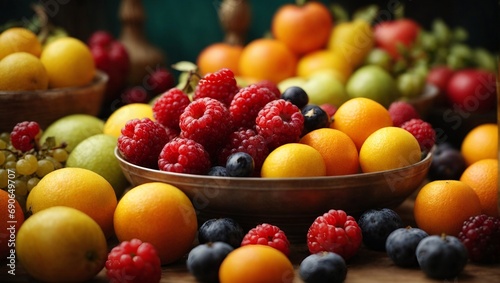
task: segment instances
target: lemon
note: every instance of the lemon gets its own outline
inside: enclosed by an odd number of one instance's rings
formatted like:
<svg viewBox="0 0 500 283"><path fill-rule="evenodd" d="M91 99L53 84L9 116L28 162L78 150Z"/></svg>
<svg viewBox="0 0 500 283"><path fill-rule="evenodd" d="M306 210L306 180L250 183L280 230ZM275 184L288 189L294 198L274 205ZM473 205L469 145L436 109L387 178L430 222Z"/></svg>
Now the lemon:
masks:
<svg viewBox="0 0 500 283"><path fill-rule="evenodd" d="M383 127L374 132L366 139L361 147L359 154L360 163L362 171L366 173L371 172L383 171L400 168L414 164L421 160L421 152L419 144L415 137L410 132L398 127Z"/></svg>
<svg viewBox="0 0 500 283"><path fill-rule="evenodd" d="M289 143L278 147L271 152L266 158L263 163L261 171L261 177L268 178L306 177L325 176L326 174L326 167L325 162L320 152L314 148L308 145L297 143Z"/></svg>
<svg viewBox="0 0 500 283"><path fill-rule="evenodd" d="M121 134L121 130L129 120L136 118L138 119L147 118L154 119L153 114L152 106L150 104L142 103L133 103L121 107L116 110L109 116L104 125L103 133L106 134L117 137L118 138Z"/></svg>
<svg viewBox="0 0 500 283"><path fill-rule="evenodd" d="M41 60L47 71L49 78L49 87L52 88L75 87L82 86L90 83L93 79L95 75L96 69L93 57L87 45L78 39L70 37L61 37L46 45L41 54Z"/></svg>
<svg viewBox="0 0 500 283"><path fill-rule="evenodd" d="M48 88L48 76L44 66L36 56L26 52L17 52L9 55L0 60L0 90L9 91L23 90L27 91L38 90L44 90Z"/></svg>
<svg viewBox="0 0 500 283"><path fill-rule="evenodd" d="M0 60L10 54L17 52L26 52L38 57L40 56L42 50L42 46L35 33L25 28L19 27L13 27L3 31L0 35Z"/></svg>
<svg viewBox="0 0 500 283"><path fill-rule="evenodd" d="M88 169L104 177L112 186L118 199L120 197L125 189L129 184L122 171L118 161L114 155L114 151L117 144L117 139L116 137L104 134L98 134L87 138L78 144L69 155L66 163L66 167L75 167Z"/></svg>

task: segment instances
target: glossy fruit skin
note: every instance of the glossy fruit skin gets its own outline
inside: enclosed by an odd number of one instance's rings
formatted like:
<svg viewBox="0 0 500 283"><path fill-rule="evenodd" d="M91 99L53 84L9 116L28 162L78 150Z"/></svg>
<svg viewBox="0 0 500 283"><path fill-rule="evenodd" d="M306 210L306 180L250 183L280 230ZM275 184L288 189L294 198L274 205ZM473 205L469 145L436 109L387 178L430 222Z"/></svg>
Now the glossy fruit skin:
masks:
<svg viewBox="0 0 500 283"><path fill-rule="evenodd" d="M245 152L238 152L231 154L228 158L226 162L226 169L229 176L234 177L249 177L253 175L255 166L254 160L251 155Z"/></svg>
<svg viewBox="0 0 500 283"><path fill-rule="evenodd" d="M331 252L320 252L318 253L309 255L300 263L299 272L300 277L307 283L320 283L324 282L333 283L343 283L347 275L347 268L345 260L338 254Z"/></svg>
<svg viewBox="0 0 500 283"><path fill-rule="evenodd" d="M447 180L449 179L454 180L458 180L466 168L466 164L464 158L458 149L454 148L451 144L446 143L442 143L437 145L437 146L433 153L433 158L429 169L428 176L430 180Z"/></svg>
<svg viewBox="0 0 500 283"><path fill-rule="evenodd" d="M375 250L384 251L387 237L395 230L402 227L402 219L396 212L388 208L384 208L382 209L371 209L364 212L358 219L358 224L361 229L363 236L363 243L367 248Z"/></svg>
<svg viewBox="0 0 500 283"><path fill-rule="evenodd" d="M386 242L385 247L387 254L392 261L397 265L403 267L409 267L418 266L418 263L415 252L417 247L421 240L428 236L426 232L418 228L407 227L405 228L399 228L393 231L387 238Z"/></svg>
<svg viewBox="0 0 500 283"><path fill-rule="evenodd" d="M204 222L200 227L198 231L198 240L200 244L204 244L210 242L224 242L235 248L240 246L244 236L244 232L242 227L234 219L230 218L213 218Z"/></svg>
<svg viewBox="0 0 500 283"><path fill-rule="evenodd" d="M397 46L399 42L400 43L407 47L412 45L415 41L417 37L420 30L418 23L408 18L400 19L382 22L374 26L374 34L375 38L376 46L380 47L387 51L394 58L400 57Z"/></svg>
<svg viewBox="0 0 500 283"><path fill-rule="evenodd" d="M446 93L450 102L454 106L458 106L462 111L471 112L482 112L495 109L496 93L496 81L494 73L479 69L464 69L455 72L447 84Z"/></svg>
<svg viewBox="0 0 500 283"><path fill-rule="evenodd" d="M229 253L235 249L225 242L208 242L210 243L201 244L195 247L189 252L186 264L188 270L199 282L214 283L219 282L218 277L219 268L222 262Z"/></svg>
<svg viewBox="0 0 500 283"><path fill-rule="evenodd" d="M285 100L289 101L296 106L301 109L306 106L309 101L308 95L307 94L304 90L303 88L297 86L293 86L283 90L285 91L281 94L281 98Z"/></svg>
<svg viewBox="0 0 500 283"><path fill-rule="evenodd" d="M426 78L426 81L436 86L439 90L442 95L446 92L447 85L454 72L451 68L445 65L443 66L436 66L430 69Z"/></svg>
<svg viewBox="0 0 500 283"><path fill-rule="evenodd" d="M146 79L146 83L145 88L150 92L153 97L160 94L175 86L176 81L174 76L171 71L164 67L158 67L152 71Z"/></svg>
<svg viewBox="0 0 500 283"><path fill-rule="evenodd" d="M322 128L328 128L330 123L330 119L328 115L321 107L316 105L310 104L302 108L301 111L304 117L304 122L303 135L304 135L314 130Z"/></svg>
<svg viewBox="0 0 500 283"><path fill-rule="evenodd" d="M229 176L225 167L223 166L219 166L219 165L217 166L213 166L209 171L207 174L209 176L216 176L227 177Z"/></svg>
<svg viewBox="0 0 500 283"><path fill-rule="evenodd" d="M456 237L443 235L444 236L432 235L422 240L418 245L416 251L417 260L422 270L428 277L436 279L451 279L457 276L464 268L468 260L467 250L460 240Z"/></svg>

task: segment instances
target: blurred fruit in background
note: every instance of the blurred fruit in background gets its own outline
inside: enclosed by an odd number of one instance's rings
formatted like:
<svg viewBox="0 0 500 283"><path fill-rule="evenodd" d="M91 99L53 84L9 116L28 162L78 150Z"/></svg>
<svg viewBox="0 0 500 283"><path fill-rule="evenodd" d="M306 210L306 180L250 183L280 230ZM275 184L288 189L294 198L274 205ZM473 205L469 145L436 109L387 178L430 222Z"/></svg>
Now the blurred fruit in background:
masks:
<svg viewBox="0 0 500 283"><path fill-rule="evenodd" d="M3 80L0 80L0 90L9 91L21 91L46 90L49 86L49 78L46 69L38 57L26 52L18 52L7 55L0 61L0 76Z"/></svg>
<svg viewBox="0 0 500 283"><path fill-rule="evenodd" d="M328 49L332 50L339 54L343 55L344 58L347 59L352 68L355 68L362 64L374 46L374 34L371 26L369 22L363 19L355 19L355 20L343 22L335 25L329 38Z"/></svg>
<svg viewBox="0 0 500 283"><path fill-rule="evenodd" d="M226 68L230 69L237 77L239 74L239 61L243 50L243 46L239 45L233 45L226 43L215 43L206 47L198 54L196 63L200 70L200 74L203 76L208 73L212 73L218 71L219 69Z"/></svg>
<svg viewBox="0 0 500 283"><path fill-rule="evenodd" d="M416 40L420 29L419 24L409 18L404 18L402 19L398 19L385 21L375 24L373 30L376 46L377 46L385 50L394 58L398 58L401 56L405 49L410 49Z"/></svg>
<svg viewBox="0 0 500 283"><path fill-rule="evenodd" d="M42 50L42 46L35 33L25 28L21 27L13 27L3 31L0 35L0 60L6 56L13 53L18 52L26 52L38 57L40 56Z"/></svg>

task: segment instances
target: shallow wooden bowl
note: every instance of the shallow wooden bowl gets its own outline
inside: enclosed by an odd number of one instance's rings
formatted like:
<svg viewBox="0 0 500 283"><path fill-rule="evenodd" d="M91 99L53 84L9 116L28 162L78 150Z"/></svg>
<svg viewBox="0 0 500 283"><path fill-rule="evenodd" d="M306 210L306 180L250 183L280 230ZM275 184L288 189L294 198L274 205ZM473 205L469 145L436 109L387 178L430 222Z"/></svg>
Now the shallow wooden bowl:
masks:
<svg viewBox="0 0 500 283"><path fill-rule="evenodd" d="M90 84L80 87L50 89L42 91L0 91L0 132L10 132L17 123L24 121L35 121L39 123L42 129L44 129L53 122L58 119L71 114L87 114L95 116L99 114L105 94L106 84L108 80L108 76L103 72L97 71L95 78Z"/></svg>
<svg viewBox="0 0 500 283"><path fill-rule="evenodd" d="M126 161L116 148L115 154L126 177L133 186L149 182L161 182L173 185L182 190L191 200L198 213L200 224L205 220L216 217L231 217L240 223L245 229L249 229L261 223L269 223L279 226L287 235L291 242L305 242L307 230L317 216L321 215L331 209L341 209L354 216L358 216L364 211L371 208L395 207L399 205L422 185L426 177L432 158L431 152L423 160L413 165L398 169L380 172L331 177L297 178L272 179L256 178L219 177L173 173L150 169L134 165Z"/></svg>

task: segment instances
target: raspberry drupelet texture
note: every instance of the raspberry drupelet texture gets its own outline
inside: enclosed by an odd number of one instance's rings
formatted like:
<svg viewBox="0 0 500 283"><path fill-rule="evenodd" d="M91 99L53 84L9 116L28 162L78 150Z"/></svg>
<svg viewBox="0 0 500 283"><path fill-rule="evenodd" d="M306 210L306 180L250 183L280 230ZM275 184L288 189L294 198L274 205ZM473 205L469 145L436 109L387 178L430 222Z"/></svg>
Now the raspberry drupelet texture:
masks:
<svg viewBox="0 0 500 283"><path fill-rule="evenodd" d="M260 135L259 135L252 129L245 129L243 128L232 133L228 137L227 142L222 148L218 156L218 163L222 165L226 164L227 158L232 154L238 152L244 152L249 154L254 159L255 173L259 173L263 163L265 159L269 153L265 139Z"/></svg>
<svg viewBox="0 0 500 283"><path fill-rule="evenodd" d="M417 140L420 146L422 152L425 153L429 152L435 143L436 135L435 131L432 126L432 125L426 122L421 119L411 119L401 125L401 129L402 128L410 132Z"/></svg>
<svg viewBox="0 0 500 283"><path fill-rule="evenodd" d="M269 246L281 251L287 256L289 255L290 244L285 233L277 226L266 223L262 223L251 229L244 237L242 241L241 246L256 244L265 245Z"/></svg>
<svg viewBox="0 0 500 283"><path fill-rule="evenodd" d="M209 154L203 147L202 145L190 139L177 137L165 144L158 158L158 166L160 170L170 172L194 174L203 175L207 173L211 167L211 163Z"/></svg>
<svg viewBox="0 0 500 283"><path fill-rule="evenodd" d="M139 239L133 239L129 241L123 241L117 246L112 249L109 254L105 264L107 278L113 283L156 283L161 281L161 264L160 259L154 246L149 243L140 241Z"/></svg>
<svg viewBox="0 0 500 283"><path fill-rule="evenodd" d="M275 94L275 98L278 99L281 97L281 92L277 84L271 81L267 80L262 80L255 83L253 84L261 87L265 87Z"/></svg>
<svg viewBox="0 0 500 283"><path fill-rule="evenodd" d="M236 128L244 127L247 128L253 128L255 125L255 120L259 111L268 103L276 99L275 94L266 87L262 87L257 85L249 85L249 86L241 88L238 93L234 97L229 108L233 125Z"/></svg>
<svg viewBox="0 0 500 283"><path fill-rule="evenodd" d="M181 115L179 124L181 130L180 135L181 137L191 139L201 144L209 153L211 157L215 157L217 151L226 140L228 135L232 130L232 124L230 118L229 111L222 102L215 99L206 97L195 100L189 104Z"/></svg>
<svg viewBox="0 0 500 283"><path fill-rule="evenodd" d="M33 121L25 121L19 123L15 125L10 135L11 143L13 147L21 151L25 152L30 150L34 148L38 141L40 137L41 133L40 128L38 123Z"/></svg>
<svg viewBox="0 0 500 283"><path fill-rule="evenodd" d="M122 129L121 134L118 139L118 149L125 159L134 164L145 167L155 169L157 168L158 157L164 145L169 141L169 137L165 128L159 123L148 118L141 119L133 119L127 122L125 126Z"/></svg>
<svg viewBox="0 0 500 283"><path fill-rule="evenodd" d="M388 107L388 111L391 117L393 122L393 126L399 127L404 123L412 119L420 119L420 115L414 107L414 106L407 102L403 101L395 101Z"/></svg>
<svg viewBox="0 0 500 283"><path fill-rule="evenodd" d="M272 150L286 143L297 142L300 138L304 125L304 118L299 108L290 102L282 99L277 99L266 104L259 112L256 118L256 127L257 133L263 136L266 140L269 149Z"/></svg>
<svg viewBox="0 0 500 283"><path fill-rule="evenodd" d="M462 229L458 236L458 237L465 246L468 252L471 261L481 263L495 263L500 262L500 218L481 214L482 215L473 216L464 222Z"/></svg>
<svg viewBox="0 0 500 283"><path fill-rule="evenodd" d="M340 210L334 210L332 209L322 215L317 217L310 227L307 234L307 243L309 251L313 254L324 251L337 253L343 257L346 261L354 256L358 251L362 243L362 231L353 217Z"/></svg>
<svg viewBox="0 0 500 283"><path fill-rule="evenodd" d="M182 113L186 107L190 104L190 100L186 93L179 89L175 88L171 88L171 89L162 94L156 101L153 106L153 113L155 120L161 124L165 127L173 129L180 130L179 125L179 118Z"/></svg>
<svg viewBox="0 0 500 283"><path fill-rule="evenodd" d="M234 74L229 68L223 68L215 72L207 74L199 80L193 96L194 100L207 97L215 99L223 103L228 108L233 98L239 89Z"/></svg>

